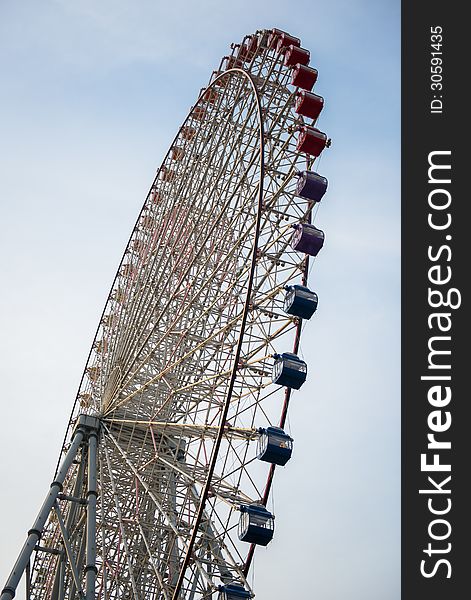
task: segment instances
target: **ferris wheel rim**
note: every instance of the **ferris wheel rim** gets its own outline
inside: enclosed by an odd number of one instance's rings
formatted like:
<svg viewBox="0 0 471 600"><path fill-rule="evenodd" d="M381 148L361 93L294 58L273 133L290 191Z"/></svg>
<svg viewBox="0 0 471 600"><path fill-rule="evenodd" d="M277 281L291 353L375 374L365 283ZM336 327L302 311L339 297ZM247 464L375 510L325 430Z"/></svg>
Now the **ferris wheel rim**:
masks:
<svg viewBox="0 0 471 600"><path fill-rule="evenodd" d="M203 514L216 463L218 457L226 419L238 370L238 363L242 349L242 345L248 313L250 308L250 302L256 265L257 251L263 202L264 186L264 168L265 164L264 149L264 126L260 96L256 85L250 74L241 69L231 69L218 76L207 89L212 88L222 77L231 72L238 72L249 81L256 101L259 125L259 153L260 158L259 167L259 183L257 195L257 211L255 232L253 245L249 280L247 288L242 319L239 331L239 337L236 351L234 355L234 362L227 394L223 411L221 415L219 429L213 451L209 470L203 490L197 515L194 522L193 529L186 554L180 572L179 578L174 592L173 599L177 599L184 579Z"/></svg>

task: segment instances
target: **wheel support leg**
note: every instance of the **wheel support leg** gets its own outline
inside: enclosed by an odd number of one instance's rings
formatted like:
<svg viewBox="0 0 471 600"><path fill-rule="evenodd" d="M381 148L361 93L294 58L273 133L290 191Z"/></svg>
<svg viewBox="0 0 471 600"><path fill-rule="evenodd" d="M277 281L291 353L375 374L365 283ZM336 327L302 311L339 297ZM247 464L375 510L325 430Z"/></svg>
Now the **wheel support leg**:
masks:
<svg viewBox="0 0 471 600"><path fill-rule="evenodd" d="M73 437L72 442L59 470L56 478L52 483L48 494L32 527L28 532L28 536L9 577L1 593L0 600L12 600L15 596L17 587L30 559L32 553L42 533L45 524L50 512L53 507L58 495L61 491L66 476L77 453L78 449L84 438L85 432L82 428L78 428Z"/></svg>
<svg viewBox="0 0 471 600"><path fill-rule="evenodd" d="M88 471L87 514L86 562L85 568L86 578L86 589L85 594L86 600L94 600L95 596L95 586L97 573L96 560L96 517L97 495L97 434L94 432L90 434L88 444Z"/></svg>

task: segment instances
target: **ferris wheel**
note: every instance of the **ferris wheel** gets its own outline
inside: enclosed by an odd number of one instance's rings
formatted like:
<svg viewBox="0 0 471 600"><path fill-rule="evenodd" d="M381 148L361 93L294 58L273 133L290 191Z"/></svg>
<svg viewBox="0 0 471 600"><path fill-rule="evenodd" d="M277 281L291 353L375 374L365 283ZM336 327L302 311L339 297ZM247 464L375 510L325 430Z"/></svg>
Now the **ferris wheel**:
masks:
<svg viewBox="0 0 471 600"><path fill-rule="evenodd" d="M318 72L309 66L310 54L297 38L275 28L245 36L222 60L188 114L157 173L131 235L97 330L73 409L53 483L1 595L1 600L13 599L20 579L25 574L27 600L120 599L177 600L253 598L248 575L256 545L267 546L273 538L275 517L268 504L275 467L287 465L293 450L293 439L285 428L291 392L300 388L307 378L307 365L298 355L302 323L313 316L319 299L307 284L309 260L322 249L325 234L310 221L327 188L327 180L315 171L314 162L331 140L315 126L325 101L312 91Z"/></svg>

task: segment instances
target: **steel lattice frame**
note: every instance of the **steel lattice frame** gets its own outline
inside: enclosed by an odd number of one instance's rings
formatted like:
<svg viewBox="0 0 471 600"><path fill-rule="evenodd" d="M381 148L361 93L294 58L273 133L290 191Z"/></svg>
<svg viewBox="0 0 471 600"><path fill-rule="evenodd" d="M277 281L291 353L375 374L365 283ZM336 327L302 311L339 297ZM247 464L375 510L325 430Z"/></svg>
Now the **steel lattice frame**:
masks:
<svg viewBox="0 0 471 600"><path fill-rule="evenodd" d="M241 68L223 69L224 59L183 124L157 174L131 236L99 324L66 435L69 441L79 414L99 417L97 460L95 597L101 600L211 598L221 583L237 581L250 590L246 577L254 548L237 540L237 526L240 504L267 503L274 468L255 459L259 427L284 424L290 392L271 383L272 354L298 348L301 322L281 310L285 284L306 283L308 258L290 248L291 224L310 221L312 204L295 195L296 172L312 166L312 159L296 151L296 131L304 120L292 111L296 88L290 87L291 71L283 65L283 56L267 46L269 31L258 31L256 52ZM90 444L81 444L34 553L29 586L30 600L71 599L84 593L87 540L87 500L90 496Z"/></svg>

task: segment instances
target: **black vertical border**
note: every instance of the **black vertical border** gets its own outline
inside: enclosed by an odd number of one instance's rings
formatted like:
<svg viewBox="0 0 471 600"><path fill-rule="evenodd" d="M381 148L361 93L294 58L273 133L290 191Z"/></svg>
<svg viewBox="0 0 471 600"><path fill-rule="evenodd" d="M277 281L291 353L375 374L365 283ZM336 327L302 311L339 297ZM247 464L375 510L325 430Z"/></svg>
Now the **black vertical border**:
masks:
<svg viewBox="0 0 471 600"><path fill-rule="evenodd" d="M471 78L470 43L471 33L461 3L416 0L402 1L402 600L452 600L471 596L470 586L471 574L470 546L471 540L469 489L471 485L471 421L470 410L471 398L467 376L471 371L469 312L469 279L471 275L471 216L471 198L468 181L471 176L471 140L469 123L471 108L467 95ZM435 437L451 441L451 449L439 451L441 463L451 463L451 473L421 473L420 454L427 452L428 414L437 408L430 405L427 398L428 388L440 382L421 381L421 375L451 374L451 382L441 382L451 387L452 398L448 406L440 409L451 413L451 428ZM451 335L451 356L442 356L442 363L451 362L451 371L428 371L428 343L431 336L438 334L436 329L430 329L427 320L429 314L437 311L428 305L428 286L444 291L452 287L461 291L462 305L454 310L443 307L438 310L451 313L452 329L443 335ZM431 151L451 150L451 184L434 186L448 189L452 196L450 208L437 216L444 217L450 211L452 221L448 231L434 231L427 223L429 211L428 196L434 185L428 182L428 156ZM443 91L431 91L431 27L442 27ZM452 276L449 285L432 285L428 278L428 268L437 264L451 267ZM450 537L441 541L430 539L429 524L436 518L448 519L451 527ZM434 487L427 480L428 475L440 482L450 474L452 479L444 488L451 488L451 494L420 495L419 490ZM447 263L448 252L444 250L438 262L431 262L427 255L429 246L437 250L443 245L450 245L452 259ZM434 94L443 96L443 114L430 114L430 104ZM431 514L427 505L429 496L437 509L445 508L449 497L452 504L449 512L443 516ZM446 524L435 524L431 530L437 535L446 535ZM424 569L430 573L437 567L435 575L426 579L421 573L421 560L426 560ZM429 542L435 550L451 547L449 552L425 554ZM451 562L451 578L446 564L435 564L442 558Z"/></svg>

